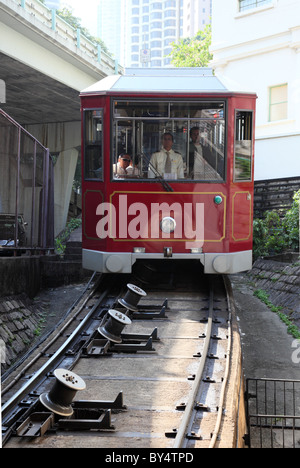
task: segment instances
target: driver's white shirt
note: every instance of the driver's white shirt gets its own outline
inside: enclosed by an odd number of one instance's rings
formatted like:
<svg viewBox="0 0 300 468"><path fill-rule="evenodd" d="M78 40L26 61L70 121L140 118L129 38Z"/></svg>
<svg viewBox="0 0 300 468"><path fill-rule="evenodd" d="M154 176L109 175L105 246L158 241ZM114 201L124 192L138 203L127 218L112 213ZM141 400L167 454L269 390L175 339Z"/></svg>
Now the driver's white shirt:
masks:
<svg viewBox="0 0 300 468"><path fill-rule="evenodd" d="M154 153L151 157L149 166L148 171L148 178L154 178L159 175L163 177L165 172L165 168L167 157L167 150L162 147L160 151ZM171 174L174 174L175 178L184 178L184 173L183 160L181 154L176 152L172 148L169 152L171 163ZM156 170L158 174L155 172Z"/></svg>

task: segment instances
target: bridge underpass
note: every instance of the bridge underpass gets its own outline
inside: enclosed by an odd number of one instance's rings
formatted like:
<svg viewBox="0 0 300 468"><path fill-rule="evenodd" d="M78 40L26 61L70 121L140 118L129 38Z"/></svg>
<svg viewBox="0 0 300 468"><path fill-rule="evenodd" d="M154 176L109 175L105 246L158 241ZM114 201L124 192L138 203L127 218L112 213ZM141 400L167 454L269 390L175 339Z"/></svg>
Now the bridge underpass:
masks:
<svg viewBox="0 0 300 468"><path fill-rule="evenodd" d="M100 47L92 43L58 16L50 9L36 0L0 0L0 80L5 81L6 95L5 102L0 103L1 108L45 146L58 158L54 168L55 197L55 236L65 227L75 169L80 149L80 104L79 95L80 91L106 76L117 73L122 73L122 68L118 66L113 58L101 51Z"/></svg>

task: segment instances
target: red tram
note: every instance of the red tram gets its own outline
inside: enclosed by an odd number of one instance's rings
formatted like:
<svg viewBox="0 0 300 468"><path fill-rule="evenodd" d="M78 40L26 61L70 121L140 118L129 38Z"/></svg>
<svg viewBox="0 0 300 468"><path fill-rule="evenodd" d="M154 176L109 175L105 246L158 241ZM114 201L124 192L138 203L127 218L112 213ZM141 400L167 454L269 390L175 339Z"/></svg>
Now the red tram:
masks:
<svg viewBox="0 0 300 468"><path fill-rule="evenodd" d="M124 75L109 76L81 92L82 130L83 268L108 273L130 273L135 262L156 259L197 259L203 264L205 273L224 274L248 270L252 268L252 255L254 130L256 94L230 91L209 69L141 69L127 69Z"/></svg>

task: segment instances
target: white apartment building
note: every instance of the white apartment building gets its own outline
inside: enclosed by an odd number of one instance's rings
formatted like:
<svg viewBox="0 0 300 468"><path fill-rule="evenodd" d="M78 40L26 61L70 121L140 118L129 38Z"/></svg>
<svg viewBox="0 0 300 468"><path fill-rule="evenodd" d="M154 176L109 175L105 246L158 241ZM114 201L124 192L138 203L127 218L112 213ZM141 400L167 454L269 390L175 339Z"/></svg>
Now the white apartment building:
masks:
<svg viewBox="0 0 300 468"><path fill-rule="evenodd" d="M126 40L127 44L125 64L130 67L162 67L170 65L170 60L167 56L172 50L171 43L178 41L183 34L183 0L166 0L162 1L146 0L126 0L127 8L127 17L128 19Z"/></svg>
<svg viewBox="0 0 300 468"><path fill-rule="evenodd" d="M210 22L211 14L211 0L109 0L99 0L98 15L98 34L121 64L126 67L165 67L170 66L170 60L168 56L172 49L171 42L178 42L180 38L195 36L197 32Z"/></svg>
<svg viewBox="0 0 300 468"><path fill-rule="evenodd" d="M236 83L236 88L257 92L255 171L255 180L276 179L300 176L300 114L298 110L300 106L300 0L213 0L212 19L212 44L211 51L214 55L212 66L219 77Z"/></svg>
<svg viewBox="0 0 300 468"><path fill-rule="evenodd" d="M211 22L212 8L212 0L184 0L183 5L183 37L194 37L199 30L203 30L206 24L208 24Z"/></svg>

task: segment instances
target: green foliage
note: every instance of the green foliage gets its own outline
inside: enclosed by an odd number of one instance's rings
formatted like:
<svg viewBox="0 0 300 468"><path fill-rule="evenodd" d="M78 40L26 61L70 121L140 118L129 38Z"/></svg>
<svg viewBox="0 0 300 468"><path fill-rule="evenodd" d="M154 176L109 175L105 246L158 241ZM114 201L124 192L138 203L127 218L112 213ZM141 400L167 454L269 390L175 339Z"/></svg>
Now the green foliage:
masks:
<svg viewBox="0 0 300 468"><path fill-rule="evenodd" d="M65 7L57 11L57 15L64 19L64 20L74 28L76 29L80 29L81 33L88 39L92 42L98 44L100 44L103 51L110 55L112 55L111 54L108 49L104 42L99 38L97 38L92 35L91 34L87 28L81 26L81 19L77 17L73 16L73 10Z"/></svg>
<svg viewBox="0 0 300 468"><path fill-rule="evenodd" d="M195 37L189 38L181 39L178 44L174 43L175 42L171 43L172 47L173 47L172 52L167 56L171 58L171 63L176 67L207 67L209 63L213 57L209 52L209 48L211 44L211 24L205 26L204 30L197 33Z"/></svg>
<svg viewBox="0 0 300 468"><path fill-rule="evenodd" d="M300 190L295 193L292 207L286 214L283 219L280 219L278 213L270 211L265 213L265 219L254 219L253 226L253 248L254 258L261 256L278 254L288 250L297 251L299 248L299 216Z"/></svg>
<svg viewBox="0 0 300 468"><path fill-rule="evenodd" d="M294 194L294 200L293 204L291 208L287 213L283 221L283 225L284 229L288 234L287 242L290 249L295 249L299 248L299 219L300 197L300 190Z"/></svg>
<svg viewBox="0 0 300 468"><path fill-rule="evenodd" d="M273 305L271 301L269 299L269 294L264 290L259 289L254 292L254 296L258 297L262 302L266 304L271 311L277 314L282 321L287 325L287 329L288 333L292 335L294 337L299 339L300 337L300 332L297 326L291 321L287 315L282 312L282 307L277 306Z"/></svg>
<svg viewBox="0 0 300 468"><path fill-rule="evenodd" d="M61 232L59 236L56 237L55 242L55 250L58 255L63 255L65 252L66 246L66 242L70 236L71 232L78 228L82 223L82 222L81 218L72 218L68 223L65 229Z"/></svg>

